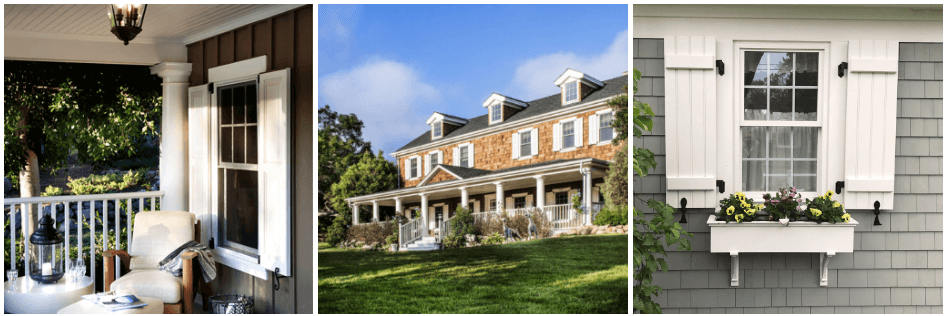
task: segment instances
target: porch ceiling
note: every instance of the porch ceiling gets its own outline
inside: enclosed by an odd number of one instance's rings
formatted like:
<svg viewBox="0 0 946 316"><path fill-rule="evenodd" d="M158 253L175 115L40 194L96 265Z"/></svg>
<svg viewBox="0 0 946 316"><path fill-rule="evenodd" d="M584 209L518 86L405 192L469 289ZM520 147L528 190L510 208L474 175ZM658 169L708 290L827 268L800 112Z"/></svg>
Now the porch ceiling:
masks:
<svg viewBox="0 0 946 316"><path fill-rule="evenodd" d="M298 7L304 4L277 5L273 4L148 4L142 32L127 46L123 46L117 38L111 33L106 14L106 6L102 4L4 4L5 59L44 60L76 62L117 63L144 64L150 65L165 61L186 61L186 45ZM123 52L123 56L98 57L100 50L117 50ZM32 49L10 46L36 45L43 46L48 43L58 44L43 48L61 52L47 52L42 49ZM90 42L102 48L87 47ZM67 51L62 47L71 47Z"/></svg>

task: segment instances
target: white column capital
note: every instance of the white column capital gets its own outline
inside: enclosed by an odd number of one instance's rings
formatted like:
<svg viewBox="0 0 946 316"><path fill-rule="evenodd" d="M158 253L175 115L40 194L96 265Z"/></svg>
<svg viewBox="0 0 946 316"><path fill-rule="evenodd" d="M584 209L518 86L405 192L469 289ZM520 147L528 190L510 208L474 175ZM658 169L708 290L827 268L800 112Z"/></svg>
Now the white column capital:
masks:
<svg viewBox="0 0 946 316"><path fill-rule="evenodd" d="M399 202L401 199L401 197L397 196L393 198L395 201Z"/></svg>
<svg viewBox="0 0 946 316"><path fill-rule="evenodd" d="M591 168L589 167L583 167L579 169L579 172L583 174L586 174L591 172Z"/></svg>
<svg viewBox="0 0 946 316"><path fill-rule="evenodd" d="M189 83L189 77L192 71L192 63L170 62L164 62L151 67L151 74L155 74L164 79L164 83Z"/></svg>
<svg viewBox="0 0 946 316"><path fill-rule="evenodd" d="M544 180L545 175L537 175L532 177L535 179L538 180Z"/></svg>
<svg viewBox="0 0 946 316"><path fill-rule="evenodd" d="M377 204L378 206L378 201L376 200L372 200L372 204L376 206Z"/></svg>
<svg viewBox="0 0 946 316"><path fill-rule="evenodd" d="M467 187L459 187L458 189L462 192L466 192L467 191Z"/></svg>
<svg viewBox="0 0 946 316"><path fill-rule="evenodd" d="M495 184L494 185L498 187L502 187L503 183L502 181L497 181L493 183Z"/></svg>
<svg viewBox="0 0 946 316"><path fill-rule="evenodd" d="M417 195L423 198L426 198L428 194L426 193L418 193Z"/></svg>

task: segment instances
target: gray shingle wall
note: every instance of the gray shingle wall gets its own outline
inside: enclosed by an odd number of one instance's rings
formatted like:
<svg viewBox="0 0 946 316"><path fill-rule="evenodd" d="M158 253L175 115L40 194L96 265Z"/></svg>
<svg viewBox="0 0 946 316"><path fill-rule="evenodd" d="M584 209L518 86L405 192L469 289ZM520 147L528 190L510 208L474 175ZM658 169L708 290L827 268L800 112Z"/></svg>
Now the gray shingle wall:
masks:
<svg viewBox="0 0 946 316"><path fill-rule="evenodd" d="M829 286L821 289L817 282L818 254L745 253L740 256L740 287L730 288L728 276L731 263L728 254L709 253L709 229L705 223L712 210L688 210L684 227L694 235L691 252L676 251L676 247L668 247L669 272L656 272L653 281L665 289L657 298L665 313L833 313L846 314L869 313L943 313L943 97L942 43L901 43L898 87L895 174L895 201L893 211L880 213L881 226L873 226L873 213L851 212L861 224L855 228L854 253L840 253L829 263ZM633 67L643 72L636 99L650 104L656 114L654 131L645 133L642 139L634 139L634 145L650 149L657 156L658 169L643 179L634 176L634 196L644 200L653 199L665 201L664 107L662 39L633 39ZM643 202L635 198L635 207L650 211Z"/></svg>

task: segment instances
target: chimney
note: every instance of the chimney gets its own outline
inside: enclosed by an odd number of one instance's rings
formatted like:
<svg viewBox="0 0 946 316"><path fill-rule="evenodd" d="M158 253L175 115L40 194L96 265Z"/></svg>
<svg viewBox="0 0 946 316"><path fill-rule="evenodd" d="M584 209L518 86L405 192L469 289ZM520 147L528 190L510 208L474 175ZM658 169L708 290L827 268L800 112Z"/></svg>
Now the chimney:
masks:
<svg viewBox="0 0 946 316"><path fill-rule="evenodd" d="M623 74L623 75L627 76L625 75L628 75L628 71L624 71Z"/></svg>

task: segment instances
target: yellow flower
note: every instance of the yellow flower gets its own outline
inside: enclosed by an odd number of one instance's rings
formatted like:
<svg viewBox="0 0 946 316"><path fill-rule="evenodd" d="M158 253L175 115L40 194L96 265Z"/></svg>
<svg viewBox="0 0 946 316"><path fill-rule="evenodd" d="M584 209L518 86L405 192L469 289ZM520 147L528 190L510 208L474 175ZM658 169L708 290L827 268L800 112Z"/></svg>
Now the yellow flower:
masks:
<svg viewBox="0 0 946 316"><path fill-rule="evenodd" d="M816 209L811 209L812 214L817 217L818 216L819 216L823 213L820 210Z"/></svg>
<svg viewBox="0 0 946 316"><path fill-rule="evenodd" d="M750 206L749 204L744 201L742 201L741 204L742 207L745 208L749 208Z"/></svg>
<svg viewBox="0 0 946 316"><path fill-rule="evenodd" d="M845 222L849 222L850 218L851 218L850 214L845 213L845 214L842 215L842 220L843 218Z"/></svg>
<svg viewBox="0 0 946 316"><path fill-rule="evenodd" d="M839 202L835 201L833 207L835 207L836 208L841 206Z"/></svg>
<svg viewBox="0 0 946 316"><path fill-rule="evenodd" d="M754 213L757 211L754 209L750 208L745 211L746 213L747 214L751 216L755 214Z"/></svg>
<svg viewBox="0 0 946 316"><path fill-rule="evenodd" d="M732 215L734 210L734 207L733 206L729 206L729 208L727 208L727 215Z"/></svg>
<svg viewBox="0 0 946 316"><path fill-rule="evenodd" d="M827 197L830 198L834 195L834 192L830 190L828 190L826 194Z"/></svg>
<svg viewBox="0 0 946 316"><path fill-rule="evenodd" d="M743 220L744 215L740 214L739 214L735 216L735 218L737 222L741 222L742 218Z"/></svg>

